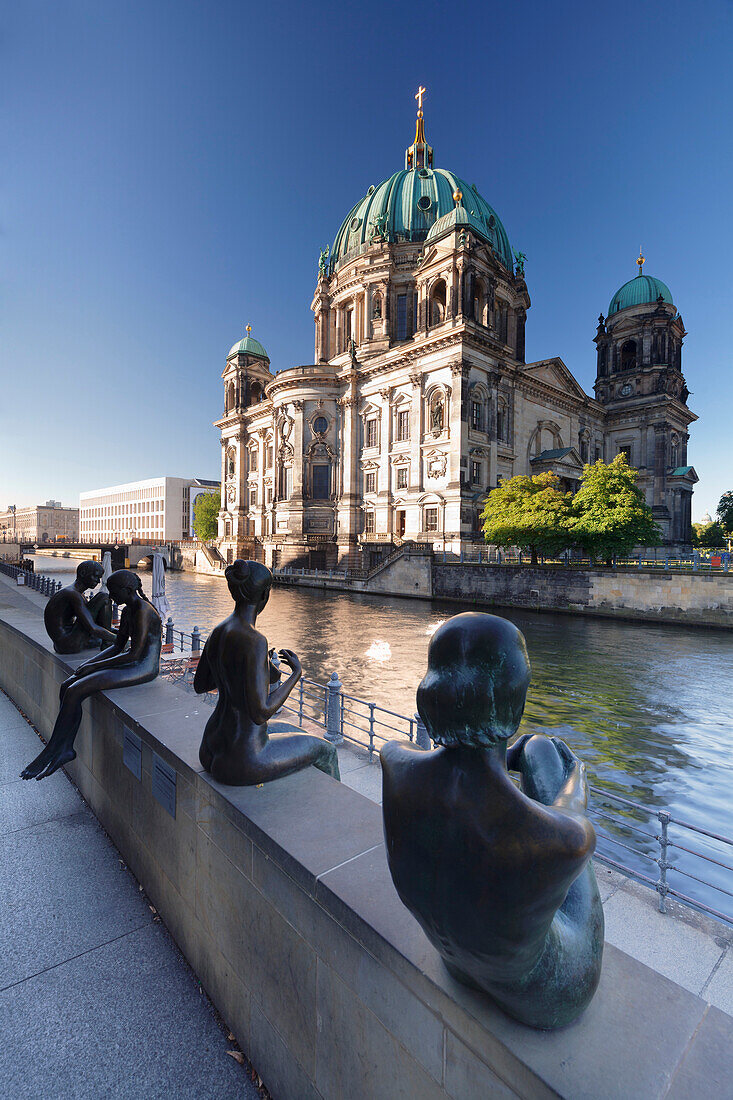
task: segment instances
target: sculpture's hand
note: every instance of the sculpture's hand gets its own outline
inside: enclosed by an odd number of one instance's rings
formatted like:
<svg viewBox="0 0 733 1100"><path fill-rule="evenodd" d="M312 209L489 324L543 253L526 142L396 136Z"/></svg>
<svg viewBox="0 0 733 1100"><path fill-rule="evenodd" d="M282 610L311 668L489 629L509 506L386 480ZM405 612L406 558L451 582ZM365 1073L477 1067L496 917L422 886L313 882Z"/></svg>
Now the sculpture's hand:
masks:
<svg viewBox="0 0 733 1100"><path fill-rule="evenodd" d="M299 675L302 673L302 666L296 654L292 650L286 649L281 649L278 654L281 660L285 662L292 670L294 674Z"/></svg>
<svg viewBox="0 0 733 1100"><path fill-rule="evenodd" d="M529 734L523 734L508 748L506 762L508 771L522 772L522 755L524 747L531 735Z"/></svg>

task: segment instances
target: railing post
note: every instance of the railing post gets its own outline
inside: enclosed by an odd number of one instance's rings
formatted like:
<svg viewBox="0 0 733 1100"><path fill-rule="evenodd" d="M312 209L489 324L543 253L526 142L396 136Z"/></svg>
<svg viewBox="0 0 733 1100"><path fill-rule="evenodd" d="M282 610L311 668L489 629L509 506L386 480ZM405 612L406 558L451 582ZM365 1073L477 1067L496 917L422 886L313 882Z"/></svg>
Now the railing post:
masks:
<svg viewBox="0 0 733 1100"><path fill-rule="evenodd" d="M201 648L200 641L200 634L198 626L194 626L191 637L191 653L199 653Z"/></svg>
<svg viewBox="0 0 733 1100"><path fill-rule="evenodd" d="M173 645L173 629L174 625L173 622L172 617L169 616L166 622L165 627L165 645Z"/></svg>
<svg viewBox="0 0 733 1100"><path fill-rule="evenodd" d="M660 857L658 863L660 874L656 887L659 897L659 909L660 913L666 913L666 896L668 892L668 888L666 875L669 865L667 861L668 835L668 828L671 817L670 811L660 810L657 815L661 825L661 833L658 838L660 846Z"/></svg>
<svg viewBox="0 0 733 1100"><path fill-rule="evenodd" d="M343 741L343 733L342 684L336 672L333 672L326 688L326 739L337 745Z"/></svg>
<svg viewBox="0 0 733 1100"><path fill-rule="evenodd" d="M637 568L641 570L642 568L642 555L640 554L639 553L638 564Z"/></svg>
<svg viewBox="0 0 733 1100"><path fill-rule="evenodd" d="M301 676L299 683L299 703L298 708L299 722L302 726L303 719L304 703L304 686L303 677Z"/></svg>
<svg viewBox="0 0 733 1100"><path fill-rule="evenodd" d="M432 747L430 738L426 727L419 713L415 712L416 736L416 744L423 749L431 749Z"/></svg>
<svg viewBox="0 0 733 1100"><path fill-rule="evenodd" d="M371 764L373 760L374 744L374 716L375 704L371 701L369 704L369 761Z"/></svg>

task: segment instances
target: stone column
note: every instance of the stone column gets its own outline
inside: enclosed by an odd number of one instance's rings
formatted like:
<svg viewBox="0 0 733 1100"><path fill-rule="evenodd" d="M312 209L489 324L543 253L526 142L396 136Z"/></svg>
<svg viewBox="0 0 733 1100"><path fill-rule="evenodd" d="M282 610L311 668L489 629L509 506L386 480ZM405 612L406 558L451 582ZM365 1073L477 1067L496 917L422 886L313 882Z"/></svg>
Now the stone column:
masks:
<svg viewBox="0 0 733 1100"><path fill-rule="evenodd" d="M353 564L357 563L357 537L361 530L361 496L358 471L359 453L359 419L357 406L356 377L354 372L347 381L347 390L339 400L343 415L342 464L343 475L342 490L338 504L338 541L340 545L340 553L348 559L353 559Z"/></svg>
<svg viewBox="0 0 733 1100"><path fill-rule="evenodd" d="M497 433L498 421L498 403L500 375L497 371L487 372L487 383L489 390L489 408L487 428L489 435L487 485L493 487L497 484L498 456L498 437Z"/></svg>
<svg viewBox="0 0 733 1100"><path fill-rule="evenodd" d="M289 527L293 537L302 537L303 529L303 481L304 477L303 462L303 417L304 401L297 400L292 403L294 411L294 423L290 441L293 448L292 485L292 490L289 503Z"/></svg>
<svg viewBox="0 0 733 1100"><path fill-rule="evenodd" d="M412 402L410 412L410 465L409 488L420 493L423 488L423 465L421 451L421 445L423 433L424 402L422 384L423 377L421 373L415 372L409 376L412 387Z"/></svg>
<svg viewBox="0 0 733 1100"><path fill-rule="evenodd" d="M391 407L392 387L380 391L380 397L382 402L380 422L380 452L377 485L379 503L385 507L385 517L384 532L391 532L390 458L392 427L392 411Z"/></svg>
<svg viewBox="0 0 733 1100"><path fill-rule="evenodd" d="M463 369L462 363L458 363L451 366L451 386L449 408L446 412L450 437L450 443L448 455L448 475L447 490L452 491L460 491L460 480L461 458L463 453L462 408L462 391Z"/></svg>

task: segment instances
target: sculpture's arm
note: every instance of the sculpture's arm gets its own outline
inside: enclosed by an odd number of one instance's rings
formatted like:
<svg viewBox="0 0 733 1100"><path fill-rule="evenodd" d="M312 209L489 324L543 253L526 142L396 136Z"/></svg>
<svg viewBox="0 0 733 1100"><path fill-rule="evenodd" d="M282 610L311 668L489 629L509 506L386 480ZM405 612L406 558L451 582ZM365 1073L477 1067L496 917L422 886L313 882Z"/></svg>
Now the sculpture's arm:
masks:
<svg viewBox="0 0 733 1100"><path fill-rule="evenodd" d="M197 665L193 683L194 691L198 694L202 694L214 690L217 686L214 680L208 655L209 645L209 639L207 639Z"/></svg>
<svg viewBox="0 0 733 1100"><path fill-rule="evenodd" d="M569 813L585 814L587 809L588 793L585 764L579 761L569 748L561 739L553 737L552 740L559 754L569 769L565 780L558 792L553 804L557 808Z"/></svg>
<svg viewBox="0 0 733 1100"><path fill-rule="evenodd" d="M88 632L110 643L114 642L116 638L116 634L97 624L92 617L89 612L87 604L81 595L78 595L78 600L74 599L74 612L78 621L80 621Z"/></svg>
<svg viewBox="0 0 733 1100"><path fill-rule="evenodd" d="M101 667L109 667L108 662L124 651L130 636L128 614L123 611L119 630L112 645L102 651L93 658L78 667L72 677L78 678L92 672L96 671ZM115 664L126 662L115 661Z"/></svg>
<svg viewBox="0 0 733 1100"><path fill-rule="evenodd" d="M293 669L291 675L277 687L270 691L269 671L270 667L266 640L260 636L255 640L254 651L246 662L245 681L248 705L252 719L257 725L262 725L277 712L284 703L301 675L300 663L294 653L288 650L281 651L281 655Z"/></svg>

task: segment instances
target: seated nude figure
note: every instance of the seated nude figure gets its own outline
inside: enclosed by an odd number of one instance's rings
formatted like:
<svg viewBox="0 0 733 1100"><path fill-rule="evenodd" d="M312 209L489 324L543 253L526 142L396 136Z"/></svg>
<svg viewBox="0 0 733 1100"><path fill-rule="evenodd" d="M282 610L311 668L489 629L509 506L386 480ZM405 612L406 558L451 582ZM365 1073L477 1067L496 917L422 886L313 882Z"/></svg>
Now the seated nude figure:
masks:
<svg viewBox="0 0 733 1100"><path fill-rule="evenodd" d="M278 683L280 675L268 652L267 639L255 629L255 619L268 602L273 575L263 564L238 559L224 571L235 606L232 614L215 628L205 643L194 678L194 689L199 694L216 689L218 693L216 708L207 722L199 754L202 765L220 783L231 785L256 785L290 774L311 764L335 778L340 779L336 747L321 737L304 733L298 726L282 721L268 725L268 721L283 705L301 676L300 662L292 650L279 650L279 657L292 671L282 683Z"/></svg>
<svg viewBox="0 0 733 1100"><path fill-rule="evenodd" d="M560 739L525 734L506 750L521 721L531 671L522 634L507 620L481 613L464 613L450 619L434 633L429 646L428 670L417 692L418 711L438 748L430 752L393 741L382 750L384 827L390 871L400 898L419 922L455 979L489 994L510 1016L542 1030L560 1027L575 1019L591 1000L600 978L604 932L602 904L590 858L595 846L595 832L586 815L587 791L584 767ZM518 772L522 786L517 788L508 771Z"/></svg>
<svg viewBox="0 0 733 1100"><path fill-rule="evenodd" d="M122 569L110 574L107 584L112 599L124 608L114 644L83 664L60 687L61 706L50 738L45 748L20 774L23 779L43 779L76 757L73 744L82 720L82 705L85 699L99 691L145 683L155 679L159 672L162 626L158 613L144 594L139 576L130 570Z"/></svg>
<svg viewBox="0 0 733 1100"><path fill-rule="evenodd" d="M103 567L99 562L88 560L80 563L77 568L75 581L50 597L44 611L44 621L47 632L53 642L55 651L60 654L71 654L103 644L111 645L115 640L117 634L111 629L112 615L112 602L107 592L101 591L86 601L83 592L97 587L103 575Z"/></svg>

